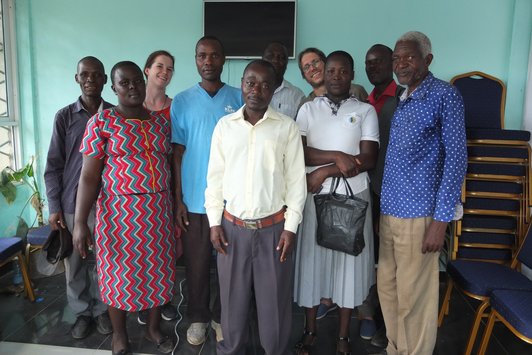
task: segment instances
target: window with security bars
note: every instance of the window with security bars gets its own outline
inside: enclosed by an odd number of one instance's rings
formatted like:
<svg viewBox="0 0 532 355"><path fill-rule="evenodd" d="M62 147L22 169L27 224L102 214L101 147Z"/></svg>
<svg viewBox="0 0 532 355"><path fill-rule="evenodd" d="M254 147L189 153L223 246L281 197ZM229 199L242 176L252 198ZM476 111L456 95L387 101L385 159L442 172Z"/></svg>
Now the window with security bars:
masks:
<svg viewBox="0 0 532 355"><path fill-rule="evenodd" d="M9 20L12 8L12 1L8 0L0 0L0 170L8 166L16 169L16 143L18 122L15 116L15 112L14 108L15 104L13 97L14 89L14 69L12 66L12 56L14 48L10 47L11 42L11 29Z"/></svg>

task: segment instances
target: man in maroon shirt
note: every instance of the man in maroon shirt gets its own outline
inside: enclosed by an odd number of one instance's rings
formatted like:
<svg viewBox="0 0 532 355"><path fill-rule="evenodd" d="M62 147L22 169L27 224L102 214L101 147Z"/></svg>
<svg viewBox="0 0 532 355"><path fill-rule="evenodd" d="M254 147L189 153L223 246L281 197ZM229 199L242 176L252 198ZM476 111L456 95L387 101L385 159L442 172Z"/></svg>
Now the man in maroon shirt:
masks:
<svg viewBox="0 0 532 355"><path fill-rule="evenodd" d="M368 79L374 87L368 97L368 102L374 106L378 115L379 123L379 132L380 142L378 159L375 169L369 171L373 205L373 209L375 257L375 264L378 265L379 226L380 204L380 197L385 157L389 140L391 120L396 107L399 97L405 88L397 85L393 78L392 55L393 51L387 46L380 44L375 44L368 50L365 60L365 68ZM379 300L375 284L371 288L367 298L361 306L357 307L359 318L373 317L382 319L382 314L376 314L376 312L381 313L379 307ZM387 343L385 326L383 325L371 338L371 344L380 347L386 347ZM361 327L361 337L371 334L371 329L366 329L367 327L363 319Z"/></svg>

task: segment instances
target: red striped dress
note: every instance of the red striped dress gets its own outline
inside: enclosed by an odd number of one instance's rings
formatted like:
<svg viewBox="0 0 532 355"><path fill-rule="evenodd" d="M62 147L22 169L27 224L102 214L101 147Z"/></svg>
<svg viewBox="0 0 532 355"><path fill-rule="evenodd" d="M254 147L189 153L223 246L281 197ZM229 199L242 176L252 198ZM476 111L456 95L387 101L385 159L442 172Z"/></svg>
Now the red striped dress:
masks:
<svg viewBox="0 0 532 355"><path fill-rule="evenodd" d="M151 113L148 120L122 118L115 109L109 109L95 115L89 120L80 150L85 155L104 160L101 190L97 200L95 235L97 265L99 285L103 302L118 309L134 311L150 308L168 303L172 298L175 279L175 240L172 219L172 209L170 183L170 168L168 158L171 152L170 143L170 121L162 115Z"/></svg>

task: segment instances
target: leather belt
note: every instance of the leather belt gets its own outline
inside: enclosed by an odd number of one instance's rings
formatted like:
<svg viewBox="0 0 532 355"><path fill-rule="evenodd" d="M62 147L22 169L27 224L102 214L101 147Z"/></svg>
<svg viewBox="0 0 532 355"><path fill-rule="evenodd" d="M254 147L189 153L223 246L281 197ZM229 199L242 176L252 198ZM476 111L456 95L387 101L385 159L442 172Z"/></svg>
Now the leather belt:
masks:
<svg viewBox="0 0 532 355"><path fill-rule="evenodd" d="M223 215L225 219L234 224L238 226L243 227L247 229L257 229L266 228L278 223L284 220L285 208L284 208L279 211L269 216L263 218L257 219L247 219L243 220L236 217L231 214L224 209Z"/></svg>

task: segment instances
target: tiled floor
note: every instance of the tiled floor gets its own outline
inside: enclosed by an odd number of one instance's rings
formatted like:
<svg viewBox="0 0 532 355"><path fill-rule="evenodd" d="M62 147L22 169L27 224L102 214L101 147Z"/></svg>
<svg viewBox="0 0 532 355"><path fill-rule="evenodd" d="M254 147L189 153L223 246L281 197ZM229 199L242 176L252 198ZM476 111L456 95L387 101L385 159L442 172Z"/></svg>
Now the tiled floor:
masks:
<svg viewBox="0 0 532 355"><path fill-rule="evenodd" d="M39 295L43 300L32 304L22 297L4 292L0 293L0 354L61 354L74 353L71 347L89 349L85 351L74 351L78 355L91 354L100 354L105 349L107 354L111 347L111 337L99 335L95 330L89 337L82 340L73 340L69 332L75 318L66 304L66 298L64 290L64 274L34 281ZM451 312L438 332L437 344L434 355L462 354L468 335L476 303L472 303L455 291L451 301ZM202 346L192 346L185 341L188 322L186 317L179 323L162 321L163 329L167 334L174 334L175 329L180 338L175 354L185 355L192 354L215 354L215 342L214 331L210 332L206 343ZM496 324L488 352L493 355L510 354L532 354L532 346L520 341L500 324ZM319 321L318 338L314 354L324 355L335 354L335 345L337 313L332 311L327 317ZM157 354L153 345L144 339L145 328L137 324L135 314L129 314L127 322L132 348L135 353ZM374 354L380 350L358 336L359 320L353 319L351 329L351 337L353 354ZM264 354L259 342L255 318L250 311L250 341L245 354ZM293 309L293 325L290 343L295 344L302 332L304 319L302 310L294 304ZM0 277L0 289L4 290L10 282L10 276ZM183 267L179 267L178 275L181 281L184 276ZM186 313L186 298L180 309L182 313ZM176 296L173 303L177 305L180 297ZM35 346L40 344L48 346Z"/></svg>

